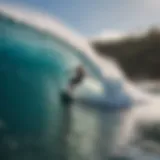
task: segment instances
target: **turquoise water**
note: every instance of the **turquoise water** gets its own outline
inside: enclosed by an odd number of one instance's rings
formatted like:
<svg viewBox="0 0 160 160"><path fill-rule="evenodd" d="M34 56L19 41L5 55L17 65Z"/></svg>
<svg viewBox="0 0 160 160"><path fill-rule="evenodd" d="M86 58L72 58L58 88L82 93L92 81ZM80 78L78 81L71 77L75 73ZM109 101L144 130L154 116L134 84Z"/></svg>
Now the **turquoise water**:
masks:
<svg viewBox="0 0 160 160"><path fill-rule="evenodd" d="M0 142L4 159L44 159L46 156L50 159L66 159L67 157L66 135L70 126L71 118L71 112L67 108L67 106L60 101L60 94L63 89L66 88L69 78L74 74L73 72L76 66L82 63L87 72L95 79L100 76L100 71L80 53L76 50L70 47L55 37L53 37L49 34L30 27L20 22L17 22L7 17L1 15L0 18L0 85L0 95L1 99L0 104L0 119L2 124L0 132ZM79 109L76 104L72 110L72 115L77 115L72 122L77 121L76 122L73 128L77 128L76 133L72 132L75 137L82 131L82 138L79 149L80 157L91 158L91 154L99 155L98 150L95 153L95 140L99 131L96 127L99 120L97 116L101 116L98 112L91 110L88 111ZM85 95L84 97L89 95L89 90L82 93ZM75 154L75 147L72 147L73 150L71 155ZM86 144L83 139L87 138L88 142ZM76 138L74 143L78 143ZM92 155L92 159L96 156ZM77 160L79 156L75 156ZM89 124L90 128L87 129ZM87 146L91 146L88 149ZM75 119L81 117L77 120Z"/></svg>
<svg viewBox="0 0 160 160"><path fill-rule="evenodd" d="M50 55L52 54L48 51L48 53L44 54L44 49L43 47L39 48L34 45L34 39L29 39L29 36L27 33L28 37L25 37L25 34L21 33L19 28L17 28L14 24L6 26L2 24L1 27L1 31L5 31L1 35L2 43L0 55L1 57L0 69L1 87L1 96L3 97L1 102L1 106L5 106L1 110L1 115L7 124L7 125L11 131L16 132L29 132L33 129L33 132L39 132L44 127L45 123L44 119L46 119L45 116L47 116L47 109L49 108L43 106L47 106L50 100L45 98L48 91L46 82L53 79L53 86L55 89L54 91L56 92L56 87L54 81L56 81L56 77L59 72L60 68L58 65L58 61L52 62ZM57 101L55 98L54 105L56 105Z"/></svg>
<svg viewBox="0 0 160 160"><path fill-rule="evenodd" d="M80 64L85 64L87 61L84 56L78 57L78 51L61 41L57 38L52 36L48 33L37 30L20 22L17 22L3 15L0 15L0 92L0 145L2 154L1 154L3 159L11 159L16 160L27 159L43 159L47 157L51 159L63 160L67 158L67 150L66 135L67 135L71 120L71 111L67 109L67 105L62 103L60 99L60 92L67 87L68 81L74 73L75 68ZM87 119L91 119L93 131L96 124L96 113L94 112L84 111L83 109L79 112L83 112L84 120L82 125L83 118L78 119L79 128L82 130L87 126L83 125ZM91 63L85 68L93 79L96 78L97 74L91 71L93 64ZM76 115L79 111L75 103L74 107ZM83 93L87 95L89 91ZM72 134L77 136L77 132ZM93 143L94 136L91 140ZM71 152L74 154L75 150ZM83 59L81 62L80 58Z"/></svg>
<svg viewBox="0 0 160 160"><path fill-rule="evenodd" d="M62 89L64 88L72 74L72 70L78 63L70 53L64 54L63 49L58 44L58 42L49 35L45 33L37 31L20 23L16 23L10 19L0 16L0 83L0 119L3 124L0 130L0 143L2 148L3 156L8 156L12 159L19 157L25 157L33 150L33 146L37 143L39 148L45 148L45 145L52 147L52 151L46 150L48 157L51 154L53 159L55 154L50 153L57 150L53 148L58 145L58 140L60 136L63 117L63 105L60 100L59 96ZM20 145L20 150L12 154L10 145L16 147L14 146ZM20 154L25 146L25 154L20 155ZM40 156L44 158L45 153L44 149ZM30 151L27 151L27 145L29 145ZM30 159L35 157L31 155L29 159ZM69 62L73 59L73 63Z"/></svg>
<svg viewBox="0 0 160 160"><path fill-rule="evenodd" d="M78 54L79 51L72 48L57 38L53 37L49 34L30 27L20 22L17 22L0 14L0 147L1 151L0 155L0 159L19 160L51 159L62 160L67 159L67 143L65 142L66 136L70 126L70 122L73 122L77 132L72 134L76 137L78 134L85 135L83 143L75 137L76 145L72 147L72 156L76 151L76 146L80 145L79 149L80 153L85 155L83 159L81 155L76 155L70 160L85 159L99 160L96 156L101 153L100 160L106 156L106 151L103 147L99 152L98 147L95 151L96 146L95 139L99 136L103 136L98 138L103 142L104 138L108 140L111 139L104 134L107 133L107 125L110 126L114 124L110 122L111 117L104 113L101 113L91 109L85 110L79 108L87 107L74 104L72 111L68 110L66 105L61 102L60 97L61 92L67 85L70 78L74 73L75 67L80 64L89 64L84 66L85 68L94 80L98 77L100 77L100 73L98 69L94 68L94 65L87 60L82 54ZM119 84L116 85L112 82L106 81L106 87L108 90L107 83L111 91L109 97L114 102L114 99L118 96ZM116 106L122 97L120 95L115 103L111 103ZM89 95L89 91L83 91L84 97ZM71 120L71 113L75 116L75 120ZM113 120L112 122L116 124L119 118ZM101 126L100 126L96 123L101 123ZM111 136L112 132L107 134ZM93 73L91 67L95 71ZM111 96L116 93L118 93L114 96ZM107 148L106 143L104 146ZM97 91L98 93L102 91Z"/></svg>

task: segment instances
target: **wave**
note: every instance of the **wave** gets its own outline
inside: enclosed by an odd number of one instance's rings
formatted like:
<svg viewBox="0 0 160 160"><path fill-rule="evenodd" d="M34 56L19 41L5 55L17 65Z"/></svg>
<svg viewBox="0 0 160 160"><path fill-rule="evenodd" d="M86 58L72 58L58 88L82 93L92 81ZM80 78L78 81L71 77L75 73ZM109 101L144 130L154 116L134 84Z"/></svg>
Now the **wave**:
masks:
<svg viewBox="0 0 160 160"><path fill-rule="evenodd" d="M97 135L105 137L106 131L99 135L99 133L95 128L99 122L108 129L113 125L107 123L109 116L107 112L99 114L97 114L97 108L100 109L100 103L107 104L111 103L111 107L120 105L123 109L127 103L128 106L129 96L136 103L134 108L143 108L140 115L145 111L147 114L150 110L145 107L141 107L156 101L159 98L143 92L134 84L128 81L122 71L113 60L109 59L106 60L102 57L97 56L94 50L89 45L86 39L63 27L59 21L54 19L54 20L43 13L33 12L6 5L0 5L0 77L0 87L1 105L0 114L1 119L5 124L5 128L16 135L19 134L31 134L37 136L41 132L46 142L50 144L50 139L54 139L52 143L58 144L57 139L63 125L62 117L64 116L62 111L64 106L61 102L59 96L62 90L66 88L68 82L74 73L74 69L80 64L84 64L83 65L89 75L84 82L74 94L75 98L86 100L85 98L87 97L88 106L91 105L90 109L94 108L94 111L89 113L85 110L81 110L76 107L72 111L75 122L73 129L78 134L80 133L76 126L83 126L86 133L84 134L82 130L83 138L88 136L90 141L87 145L90 144L89 148L86 152L86 143L81 144L80 148L84 147L83 153L94 153L94 139ZM131 138L129 135L133 131L135 119L132 115L137 115L139 109L132 109L123 120L125 122L119 127L124 130L121 133L122 137L119 143L124 145L128 144ZM85 125L81 125L82 121L86 124L86 120L91 121L93 127L89 132ZM112 114L112 119L116 119L115 123L120 124L119 118L115 118ZM82 112L83 113L84 119L79 116ZM111 101L106 101L106 97L110 100ZM92 106L96 103L96 107ZM112 134L110 133L111 140ZM116 100L117 104L114 103ZM78 116L78 121L76 116Z"/></svg>
<svg viewBox="0 0 160 160"><path fill-rule="evenodd" d="M61 101L59 96L62 90L63 90L67 87L67 83L74 73L75 68L82 63L88 74L84 81L75 92L74 95L77 101L81 99L86 101L87 106L83 107L84 102L79 110L77 107L81 105L76 103L72 109L72 115L74 123L72 127L71 137L81 134L82 143L79 144L78 153L83 152L81 155L85 156L86 152L93 154L95 148L93 144L96 143L94 139L99 137L98 125L100 118L99 112L100 104L109 103L103 95L107 95L108 100L112 98L111 93L108 93L109 90L117 94L120 89L121 84L117 84L116 77L112 76L116 71L112 62L105 63L102 58L98 57L90 47L86 40L77 36L76 40L68 30L62 29L57 22L48 20L46 23L46 18L36 15L31 18L32 12L20 14L18 8L15 13L12 8L7 9L7 8L0 7L0 42L0 78L1 98L2 96L1 106L6 106L0 108L1 113L0 116L6 127L12 134L12 140L17 141L17 134L29 137L41 137L41 142L43 138L44 144L53 148L57 145L61 138L59 134L65 131L60 131L68 126L70 114L64 108L66 107ZM91 121L92 129L88 130L82 121L86 123ZM99 66L103 64L110 72L102 71ZM90 146L88 151L85 150L87 144L82 140L87 138L89 136L87 146ZM44 22L40 20L37 21L34 17L41 19L45 18ZM95 99L98 104L93 108L93 101L95 104ZM83 118L77 119L82 112ZM117 98L117 102L121 101L121 97ZM109 78L105 81L104 75ZM113 128L110 124L107 129ZM74 145L72 153L76 150ZM73 140L70 140L70 144L72 144ZM95 156L97 156L99 151L97 151ZM118 105L120 104L118 103L111 106ZM127 97L124 96L125 102ZM84 151L80 151L82 147ZM64 145L64 142L59 146ZM109 101L112 103L113 99ZM76 137L76 144L78 140Z"/></svg>

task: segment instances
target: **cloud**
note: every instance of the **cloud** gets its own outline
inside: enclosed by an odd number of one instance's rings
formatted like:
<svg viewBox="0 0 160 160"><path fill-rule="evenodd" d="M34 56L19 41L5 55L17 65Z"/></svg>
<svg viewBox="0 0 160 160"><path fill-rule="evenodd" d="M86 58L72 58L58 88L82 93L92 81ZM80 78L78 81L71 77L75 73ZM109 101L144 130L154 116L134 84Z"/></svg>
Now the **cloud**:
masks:
<svg viewBox="0 0 160 160"><path fill-rule="evenodd" d="M89 39L90 41L95 42L108 42L106 41L110 42L121 40L128 37L138 38L146 35L148 31L148 30L147 26L146 28L140 28L129 31L112 30L109 30L107 29L101 32L99 32L101 33L90 38Z"/></svg>
<svg viewBox="0 0 160 160"><path fill-rule="evenodd" d="M103 31L99 34L96 36L90 38L92 42L93 41L105 41L103 40L108 41L112 41L119 40L125 37L126 37L127 33L121 31L115 30L105 30Z"/></svg>
<svg viewBox="0 0 160 160"><path fill-rule="evenodd" d="M111 30L106 30L102 32L101 32L99 37L106 40L108 39L111 40L115 40L120 39L125 36L125 33L119 31Z"/></svg>

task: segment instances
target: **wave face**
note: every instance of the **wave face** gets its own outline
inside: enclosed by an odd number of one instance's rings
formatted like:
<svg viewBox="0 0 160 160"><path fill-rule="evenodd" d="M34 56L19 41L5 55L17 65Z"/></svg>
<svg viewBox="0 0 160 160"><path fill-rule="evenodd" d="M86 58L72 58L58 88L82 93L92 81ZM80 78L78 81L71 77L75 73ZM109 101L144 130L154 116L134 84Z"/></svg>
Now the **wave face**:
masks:
<svg viewBox="0 0 160 160"><path fill-rule="evenodd" d="M3 142L6 136L11 136L12 140L10 143L18 137L30 137L34 137L38 142L37 137L38 137L43 136L44 141L47 141L47 136L51 135L50 140L54 144L60 132L63 114L62 110L63 108L59 96L61 91L66 84L73 73L74 67L80 63L73 55L73 50L69 49L65 44L61 45L59 40L44 32L41 32L22 23L13 20L1 14L0 17L0 79L0 94L1 98L0 105L0 117L2 124L1 133L6 133L1 135L1 144L2 144L7 142ZM66 47L64 49L60 46ZM42 143L42 137L41 138Z"/></svg>
<svg viewBox="0 0 160 160"><path fill-rule="evenodd" d="M83 157L85 159L99 159L96 157L101 157L101 159L105 158L107 153L106 149L110 149L105 142L109 140L110 144L112 143L113 135L114 134L110 128L116 128L120 122L119 113L118 115L102 113L96 110L98 105L93 109L75 105L72 109L71 113L68 112L65 105L60 101L60 94L63 89L66 88L68 81L74 73L75 67L82 63L89 76L87 84L87 90L84 90L84 85L80 86L78 92L81 92L82 98L89 96L91 102L94 96L105 94L104 93L100 81L104 84L108 91L107 96L114 102L111 92L117 93L113 98L117 98L117 104L123 97L118 98L118 92L121 87L117 84L110 82L110 78L108 80L103 78L101 71L97 66L105 67L111 71L108 76L111 77L114 65L107 66L104 60L92 55L88 56L84 54L64 42L59 37L54 36L49 32L39 29L21 21L16 20L7 16L7 14L0 14L0 86L0 92L1 96L0 107L0 120L1 131L0 140L2 145L12 149L18 148L17 151L28 154L32 151L37 144L42 151L36 159L44 159L43 156L45 157L52 153L51 159L60 159L59 155L63 156L63 153L56 153L64 148L65 148L64 135L67 131L67 127L70 123L70 117L72 117L72 127L70 137L70 142L73 150L70 159L78 159L78 156ZM15 158L23 159L19 154L14 154ZM97 142L99 143L100 149L95 150ZM87 48L88 54L92 54L92 49L90 52ZM33 155L28 159L35 159ZM44 151L47 145L47 153ZM114 122L116 127L112 127ZM29 145L30 150L26 150ZM124 97L124 102L126 102L125 95ZM110 120L113 119L113 124ZM106 139L103 143L103 138ZM92 92L93 97L90 96ZM105 70L105 76L107 73ZM76 148L78 153L76 154ZM99 156L100 152L102 156ZM119 118L114 118L114 116Z"/></svg>
<svg viewBox="0 0 160 160"><path fill-rule="evenodd" d="M50 36L44 33L41 33L23 24L16 23L12 20L5 17L1 16L1 22L0 26L1 34L1 50L0 54L1 58L0 68L1 80L1 95L3 100L0 105L5 106L1 116L6 115L7 112L11 112L7 108L13 109L12 113L13 116L4 117L7 122L11 123L9 128L19 129L23 128L25 132L33 128L37 130L38 129L42 128L44 115L46 115L48 108L43 106L57 105L59 102L57 95L63 82L64 84L69 76L67 72L71 67L70 60L74 58L68 54L64 55L59 49L53 46L52 42L54 39ZM24 121L19 120L23 117ZM22 117L18 116L19 112ZM52 91L54 93L48 93ZM31 115L28 118L27 115ZM73 62L76 63L74 59ZM46 95L49 94L50 96Z"/></svg>
<svg viewBox="0 0 160 160"><path fill-rule="evenodd" d="M99 75L100 78L100 71L96 68L92 62L86 63L90 61L84 55L74 48L68 45L63 41L57 37L52 36L50 33L43 31L8 16L6 14L0 13L0 83L0 95L1 99L0 104L0 145L4 152L4 158L19 159L23 159L23 156L29 156L29 159L44 159L44 157L48 156L52 159L65 159L67 151L66 150L67 148L65 140L64 141L70 122L70 117L74 118L71 131L71 138L70 143L78 143L76 138L79 132L82 133L80 137L84 138L88 137L88 143L79 141L80 145L78 149L85 158L86 154L94 153L94 140L98 133L96 128L97 124L97 113L94 111L87 111L76 106L72 110L72 117L66 109L67 106L63 104L60 99L60 92L67 87L68 81L73 75L76 66L82 63L90 76L86 82L88 87L87 92L83 89L83 85L75 95L79 94L80 91L85 97L91 93L90 88L95 92L102 94L102 90L99 82L96 80ZM78 158L78 155L75 155L75 145L70 144L73 150L70 157L75 157L73 159ZM36 152L32 153L35 148L42 153L36 154ZM85 122L89 124L90 128L86 128ZM79 149L83 147L83 150Z"/></svg>

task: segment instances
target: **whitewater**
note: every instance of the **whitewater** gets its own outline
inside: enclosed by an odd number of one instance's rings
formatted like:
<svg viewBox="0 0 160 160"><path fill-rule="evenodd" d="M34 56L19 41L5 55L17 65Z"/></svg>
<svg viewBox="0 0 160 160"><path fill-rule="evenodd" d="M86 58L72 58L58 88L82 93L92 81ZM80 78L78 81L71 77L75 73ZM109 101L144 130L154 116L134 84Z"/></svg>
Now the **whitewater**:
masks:
<svg viewBox="0 0 160 160"><path fill-rule="evenodd" d="M69 151L69 159L75 159L100 160L106 158L107 154L132 157L134 159L146 159L152 156L152 160L157 155L148 155L144 156L142 151L139 150L135 152L131 144L139 138L139 132L137 129L137 124L141 123L142 125L155 123L160 121L159 117L160 113L159 107L160 101L158 96L143 91L133 83L128 80L125 75L116 63L111 58L105 59L96 55L95 51L90 47L87 39L63 27L60 21L43 13L33 11L19 7L1 4L0 7L0 64L0 85L1 107L0 111L2 136L3 137L1 145L8 145L11 156L22 159L23 155L19 155L18 152L27 153L30 159L43 159L46 155L50 155L54 159L59 153L62 146L59 143L59 135L62 131L63 126L67 126L71 122L71 126L70 133L68 137ZM123 104L122 98L126 102L125 96L132 98L132 105L124 110L119 109L118 112L106 113L100 112L100 105L95 107L78 103L73 105L70 113L66 114L67 110L64 112L62 108L64 107L60 100L59 95L61 91L65 88L69 79L74 73L74 68L80 64L83 64L90 75L79 87L74 94L75 99L87 101L89 98L89 103L99 97L106 96L110 99L111 105L115 101ZM37 155L32 155L28 148L21 149L21 144L28 147L30 143L35 147L39 147L41 153L38 158ZM125 94L117 98L119 90L123 90ZM9 135L5 136L2 134L9 130ZM24 135L19 139L19 135ZM56 153L51 153L57 149ZM100 148L95 147L99 144ZM116 93L116 97L112 95Z"/></svg>

